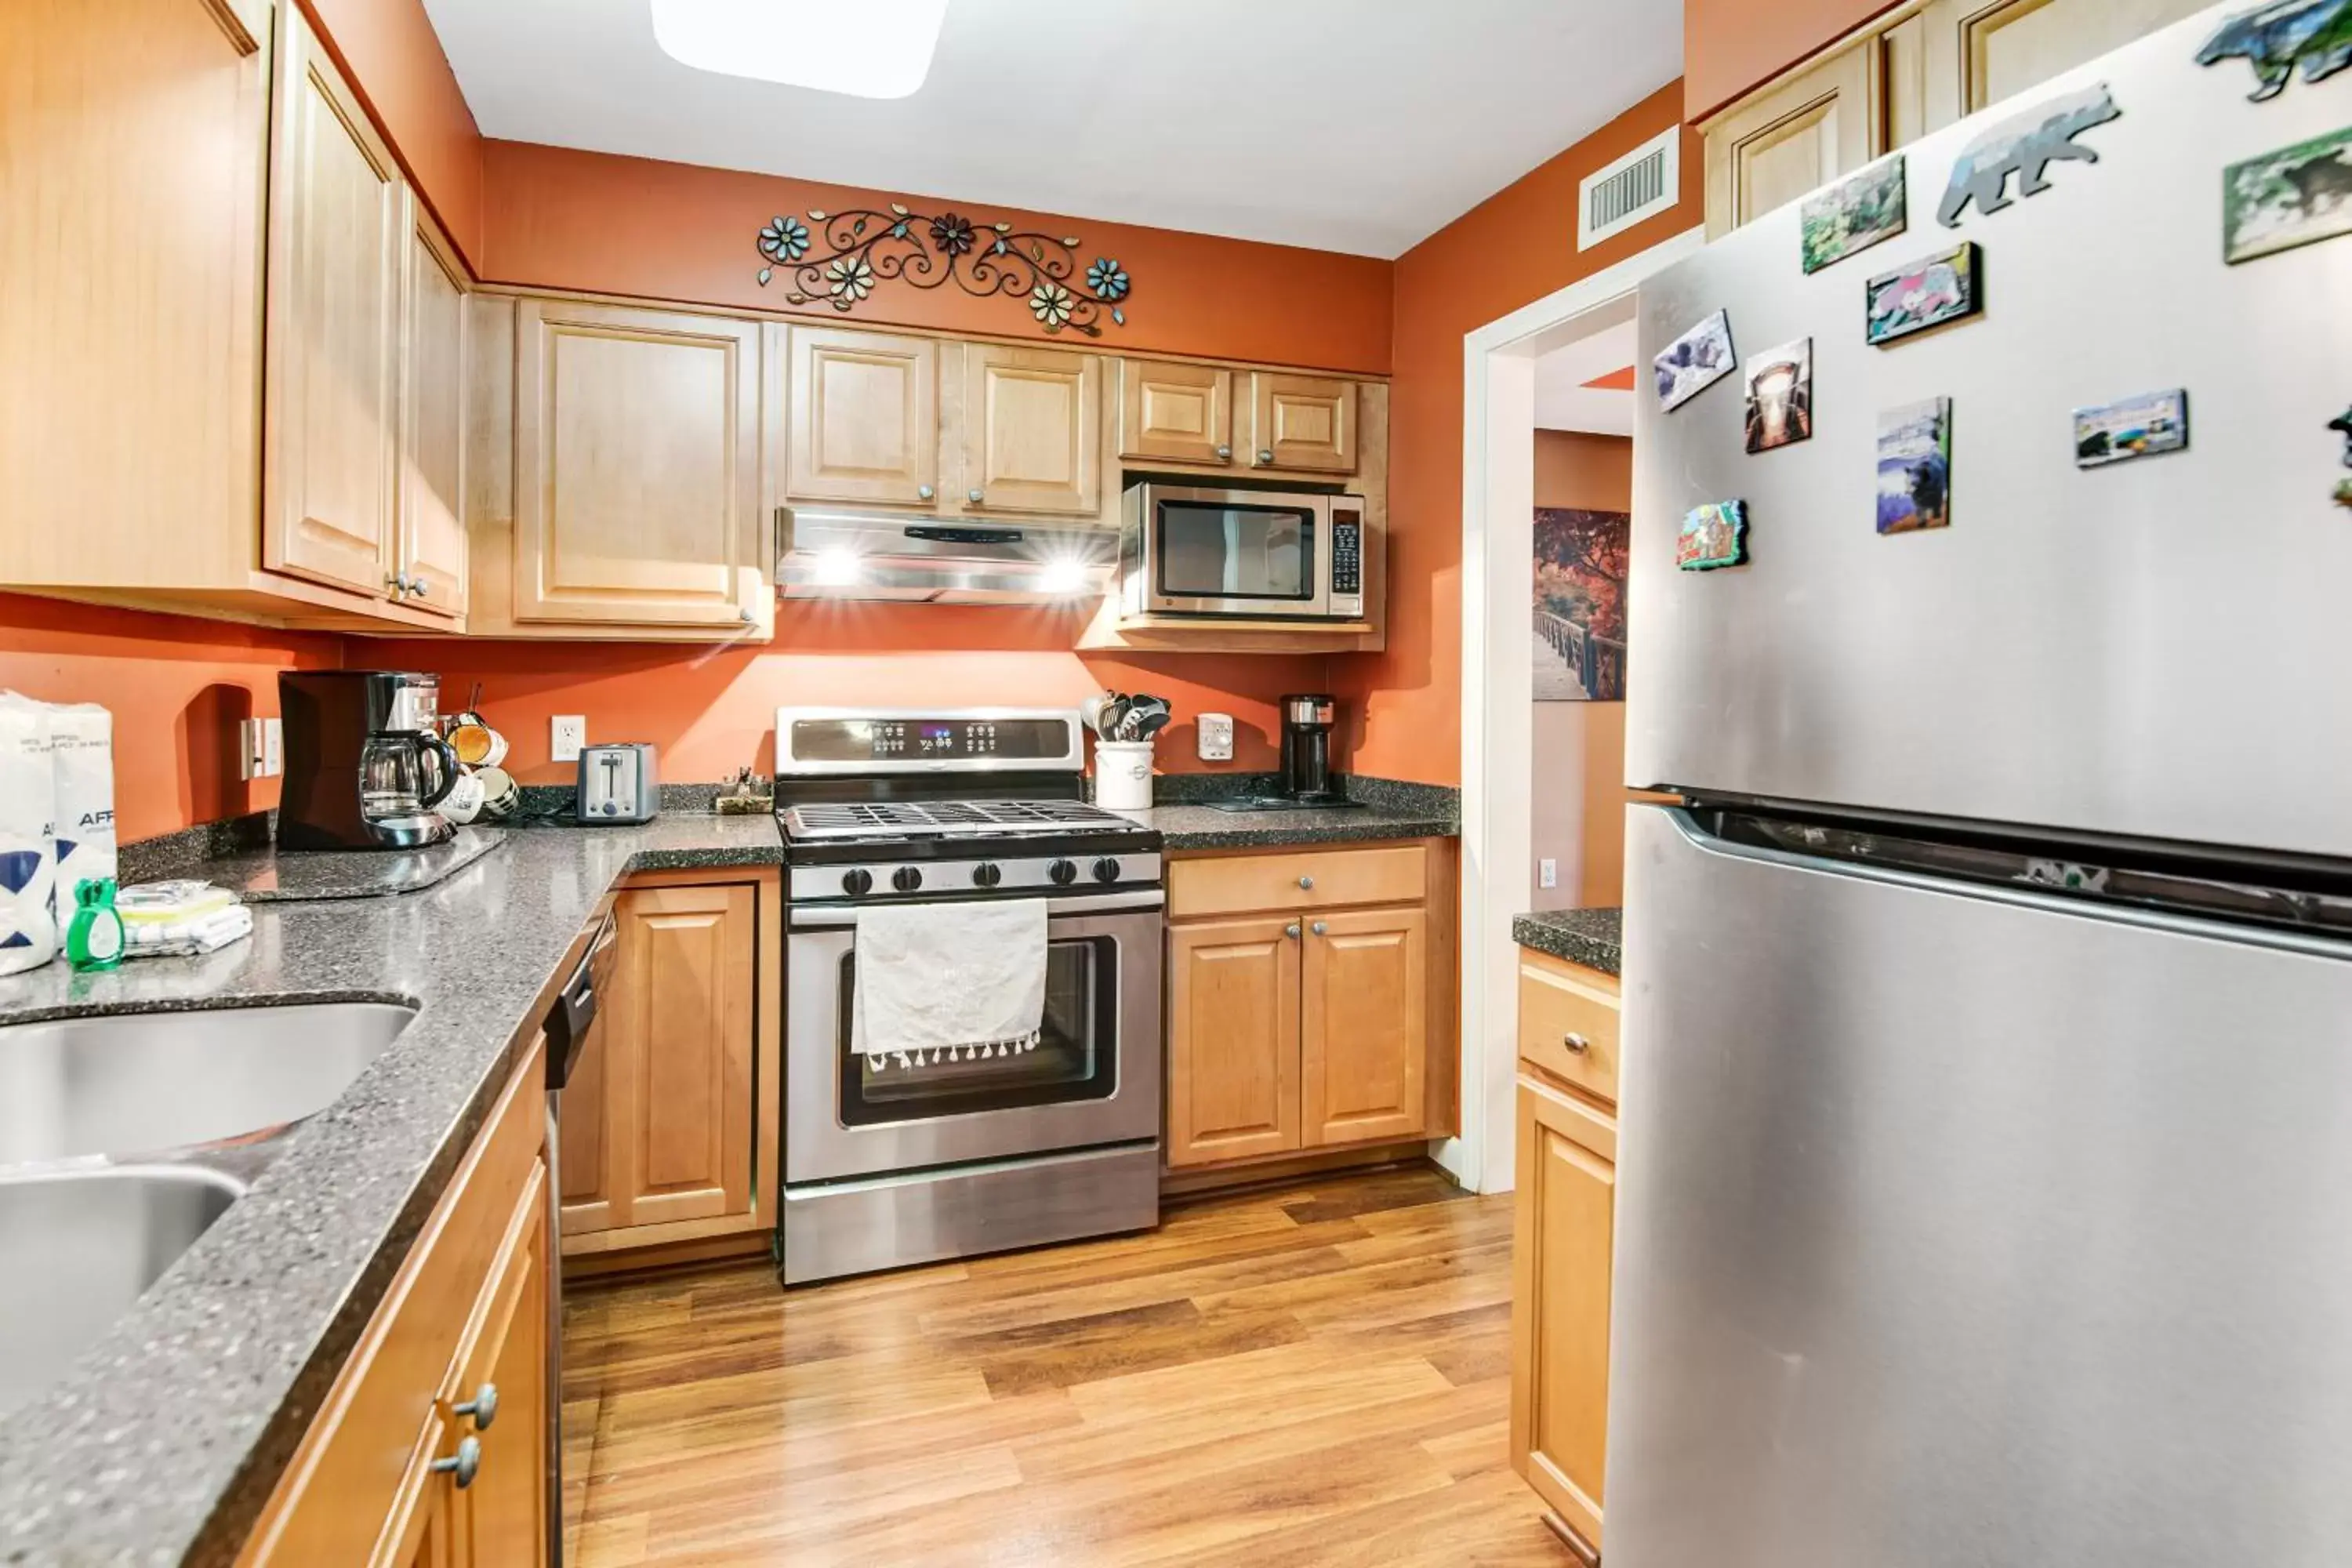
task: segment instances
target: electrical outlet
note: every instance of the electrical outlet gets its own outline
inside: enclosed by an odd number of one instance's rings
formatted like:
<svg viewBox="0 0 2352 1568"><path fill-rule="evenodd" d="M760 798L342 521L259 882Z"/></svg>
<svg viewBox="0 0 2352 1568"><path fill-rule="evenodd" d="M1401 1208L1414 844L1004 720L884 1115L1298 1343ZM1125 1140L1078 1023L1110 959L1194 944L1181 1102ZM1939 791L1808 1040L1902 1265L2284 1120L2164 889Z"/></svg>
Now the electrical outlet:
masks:
<svg viewBox="0 0 2352 1568"><path fill-rule="evenodd" d="M1220 713L1201 713L1196 721L1197 755L1202 761L1231 761L1234 754L1234 729L1232 716Z"/></svg>
<svg viewBox="0 0 2352 1568"><path fill-rule="evenodd" d="M551 760L557 763L576 762L585 743L585 718L582 715L558 715L551 718Z"/></svg>
<svg viewBox="0 0 2352 1568"><path fill-rule="evenodd" d="M1542 889L1556 889L1558 885L1558 862L1556 858L1543 858L1538 860L1538 887Z"/></svg>

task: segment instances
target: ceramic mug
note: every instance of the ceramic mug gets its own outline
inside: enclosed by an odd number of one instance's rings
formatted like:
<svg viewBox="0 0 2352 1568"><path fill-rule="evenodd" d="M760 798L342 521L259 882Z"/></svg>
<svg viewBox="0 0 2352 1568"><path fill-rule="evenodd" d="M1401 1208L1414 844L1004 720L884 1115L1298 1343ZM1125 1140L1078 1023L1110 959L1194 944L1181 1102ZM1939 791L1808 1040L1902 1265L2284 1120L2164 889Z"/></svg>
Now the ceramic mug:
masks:
<svg viewBox="0 0 2352 1568"><path fill-rule="evenodd" d="M436 808L444 817L453 824L461 826L474 822L482 810L488 794L482 781L470 771L461 771L460 774Z"/></svg>
<svg viewBox="0 0 2352 1568"><path fill-rule="evenodd" d="M459 716L449 731L446 739L460 762L475 768L492 768L499 765L508 752L508 742L500 733L490 727L477 715L469 712Z"/></svg>
<svg viewBox="0 0 2352 1568"><path fill-rule="evenodd" d="M483 789L483 797L479 808L479 819L491 822L504 821L515 815L522 804L520 788L510 775L502 769L495 766L485 766L474 775Z"/></svg>

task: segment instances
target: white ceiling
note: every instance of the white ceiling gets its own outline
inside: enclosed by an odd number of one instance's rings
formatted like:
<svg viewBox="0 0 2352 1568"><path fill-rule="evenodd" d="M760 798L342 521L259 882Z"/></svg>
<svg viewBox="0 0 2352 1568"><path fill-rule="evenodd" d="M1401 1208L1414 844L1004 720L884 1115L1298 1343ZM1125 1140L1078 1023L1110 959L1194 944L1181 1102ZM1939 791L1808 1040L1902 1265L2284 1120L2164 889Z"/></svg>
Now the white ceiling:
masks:
<svg viewBox="0 0 2352 1568"><path fill-rule="evenodd" d="M669 59L654 42L647 0L424 0L481 132L492 137L782 174L915 195L1392 257L1675 77L1681 68L1681 5L1663 0L951 0L929 81L910 99L875 101L696 71ZM1562 212L1557 243L1572 244L1573 212Z"/></svg>
<svg viewBox="0 0 2352 1568"><path fill-rule="evenodd" d="M1538 428L1582 431L1631 437L1633 429L1634 393L1629 390L1593 388L1584 384L1633 364L1636 353L1636 323L1630 319L1542 355L1535 363L1535 424Z"/></svg>

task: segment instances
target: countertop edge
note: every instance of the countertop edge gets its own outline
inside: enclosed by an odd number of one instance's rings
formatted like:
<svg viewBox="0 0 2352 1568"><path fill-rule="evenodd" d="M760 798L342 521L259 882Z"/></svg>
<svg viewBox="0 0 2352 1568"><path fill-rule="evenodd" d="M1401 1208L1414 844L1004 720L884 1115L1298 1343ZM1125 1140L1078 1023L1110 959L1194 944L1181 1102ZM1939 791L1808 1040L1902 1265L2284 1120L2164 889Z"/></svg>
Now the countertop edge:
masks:
<svg viewBox="0 0 2352 1568"><path fill-rule="evenodd" d="M1622 978L1622 910L1612 908L1540 911L1517 915L1511 923L1512 939L1517 945L1614 977Z"/></svg>

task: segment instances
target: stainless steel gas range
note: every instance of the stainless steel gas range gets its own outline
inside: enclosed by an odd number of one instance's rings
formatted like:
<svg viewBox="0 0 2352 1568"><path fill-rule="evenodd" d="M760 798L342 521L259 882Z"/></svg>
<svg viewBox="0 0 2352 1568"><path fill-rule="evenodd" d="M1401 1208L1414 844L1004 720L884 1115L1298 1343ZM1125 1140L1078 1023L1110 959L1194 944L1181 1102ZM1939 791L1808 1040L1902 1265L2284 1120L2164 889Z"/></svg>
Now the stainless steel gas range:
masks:
<svg viewBox="0 0 2352 1568"><path fill-rule="evenodd" d="M776 804L787 857L784 1186L779 1251L786 1284L1150 1226L1158 1222L1161 1063L1160 1014L1164 894L1159 834L1083 801L1082 722L1075 710L1012 709L882 711L790 708L778 710ZM898 903L960 904L1034 898L1046 902L1045 1014L1034 1049L879 1059L856 1047L857 926L863 910Z"/></svg>

